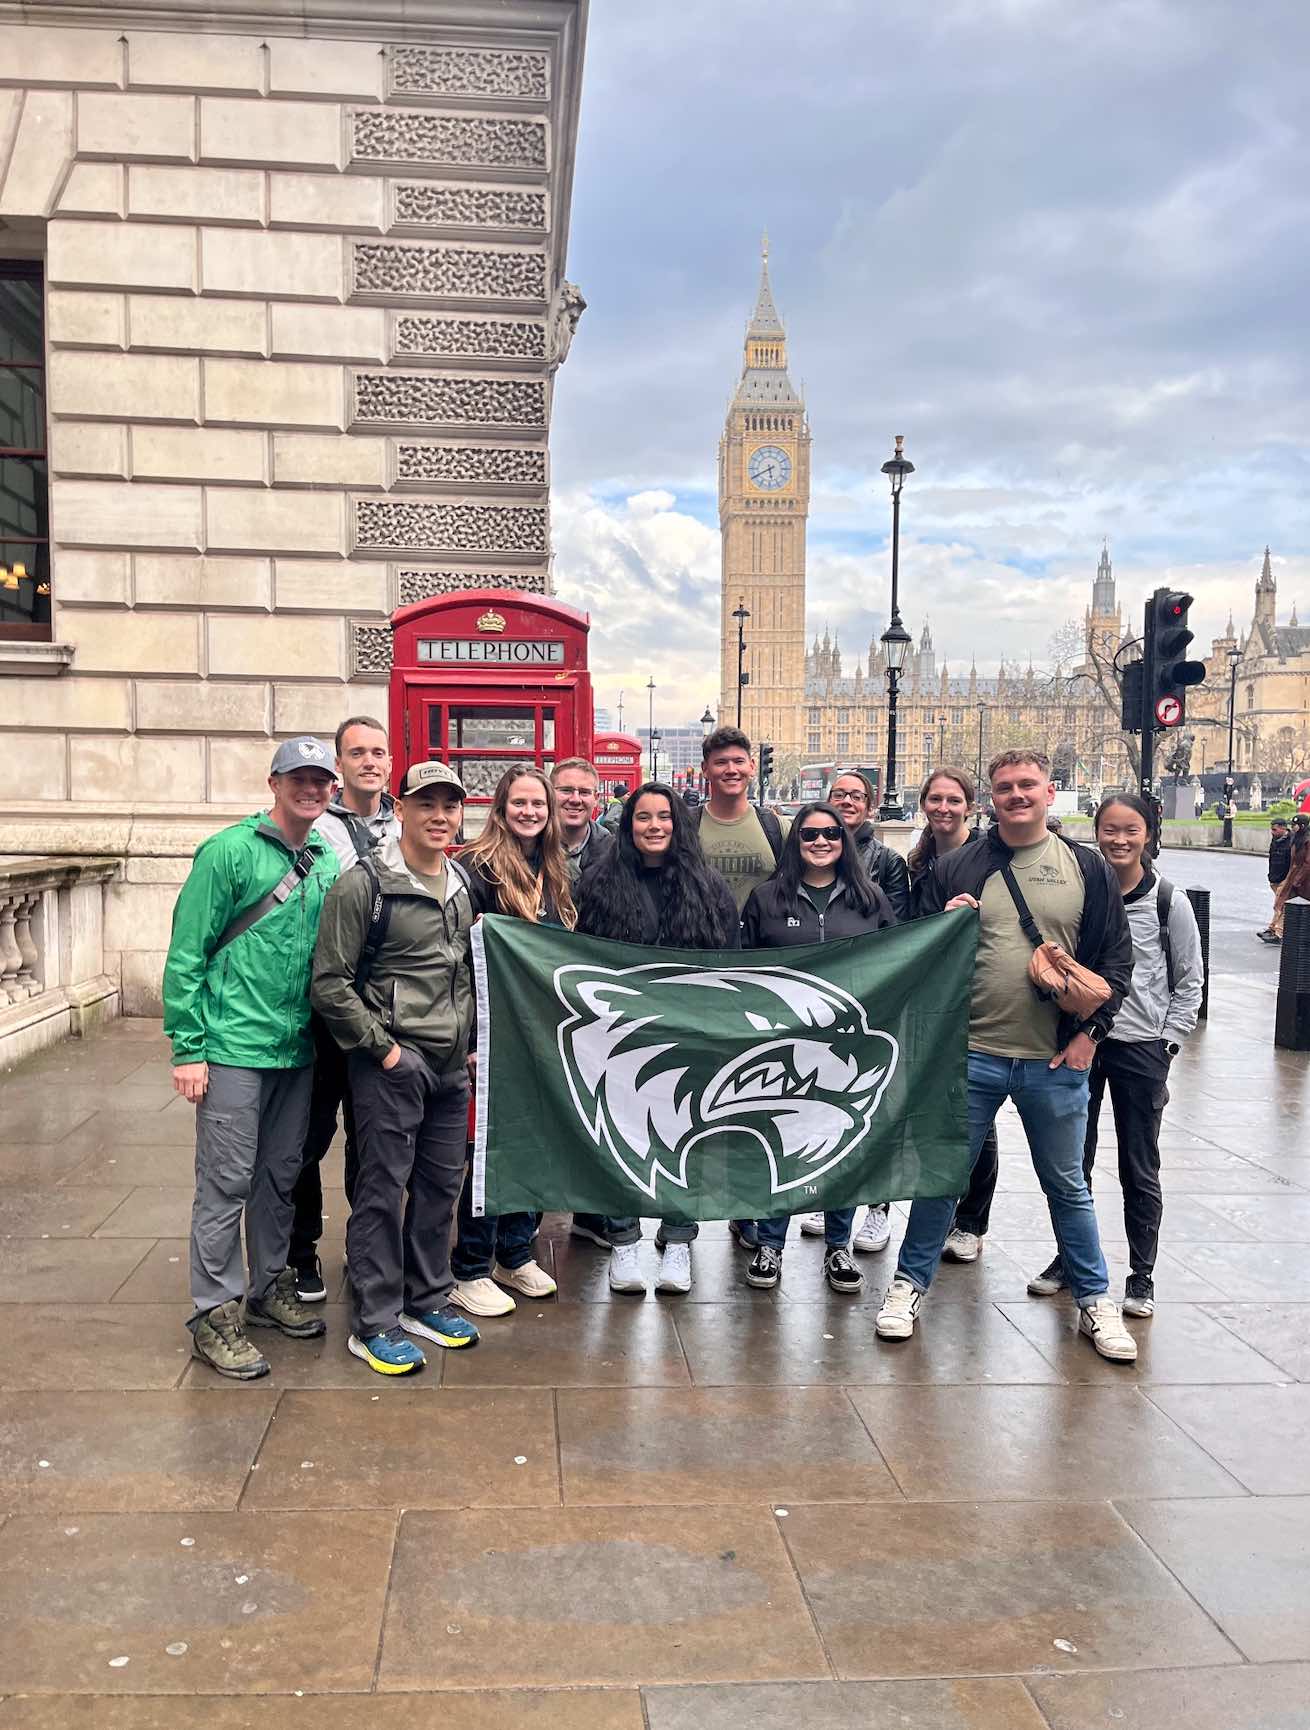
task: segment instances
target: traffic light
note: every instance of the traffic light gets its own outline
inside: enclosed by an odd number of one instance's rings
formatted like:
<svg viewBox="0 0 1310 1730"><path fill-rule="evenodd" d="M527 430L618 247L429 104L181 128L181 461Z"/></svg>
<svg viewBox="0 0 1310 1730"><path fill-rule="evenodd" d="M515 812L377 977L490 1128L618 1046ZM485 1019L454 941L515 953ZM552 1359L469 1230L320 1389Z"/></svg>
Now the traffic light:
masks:
<svg viewBox="0 0 1310 1730"><path fill-rule="evenodd" d="M1149 694L1155 728L1166 729L1177 727L1184 720L1186 688L1201 683L1205 677L1205 663L1187 658L1187 649L1194 637L1188 626L1188 612L1193 598L1184 592L1161 589L1154 592L1150 605L1151 625L1147 645L1151 677Z"/></svg>
<svg viewBox="0 0 1310 1730"><path fill-rule="evenodd" d="M762 786L772 780L774 772L774 764L775 754L773 744L765 742L761 744L759 755L759 779Z"/></svg>
<svg viewBox="0 0 1310 1730"><path fill-rule="evenodd" d="M1123 731L1137 733L1142 729L1142 701L1144 668L1142 660L1127 662L1122 669L1121 688L1121 727Z"/></svg>

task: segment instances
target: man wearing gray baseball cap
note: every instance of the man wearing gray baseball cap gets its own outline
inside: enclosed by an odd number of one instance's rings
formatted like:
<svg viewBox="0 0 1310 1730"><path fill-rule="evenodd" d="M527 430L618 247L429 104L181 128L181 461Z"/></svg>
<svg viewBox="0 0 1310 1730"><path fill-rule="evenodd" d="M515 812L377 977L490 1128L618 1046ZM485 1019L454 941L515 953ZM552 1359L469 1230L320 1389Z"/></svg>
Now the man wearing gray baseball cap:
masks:
<svg viewBox="0 0 1310 1730"><path fill-rule="evenodd" d="M273 1327L296 1339L322 1335L325 1323L296 1296L294 1270L287 1267L292 1201L309 1111L313 1054L309 1025L309 977L322 904L339 871L336 855L313 827L328 803L335 777L332 749L314 737L302 736L278 744L269 771L272 806L203 841L176 902L163 986L165 1033L172 1039L174 1088L197 1108L196 1182L190 1237L193 1352L225 1377L250 1380L267 1374L270 1365L246 1334L246 1325ZM243 1215L250 1281L242 1264Z"/></svg>

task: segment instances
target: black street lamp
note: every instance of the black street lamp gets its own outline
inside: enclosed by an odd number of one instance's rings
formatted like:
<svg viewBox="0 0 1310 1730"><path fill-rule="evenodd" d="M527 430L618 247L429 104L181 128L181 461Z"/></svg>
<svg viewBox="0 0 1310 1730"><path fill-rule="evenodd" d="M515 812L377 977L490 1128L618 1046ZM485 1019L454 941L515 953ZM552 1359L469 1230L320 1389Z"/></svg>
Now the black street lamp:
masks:
<svg viewBox="0 0 1310 1730"><path fill-rule="evenodd" d="M738 655L736 709L736 726L740 730L742 722L742 690L750 677L744 670L745 643L744 634L745 622L752 616L744 606L744 597L740 597L738 607L731 616L737 621Z"/></svg>
<svg viewBox="0 0 1310 1730"><path fill-rule="evenodd" d="M902 819L905 809L896 789L897 707L899 678L911 646L911 639L901 620L898 601L900 496L905 479L915 467L903 454L903 435L896 435L894 456L881 466L891 483L893 514L891 555L891 600L890 623L880 639L886 662L888 686L887 778L880 811L882 820Z"/></svg>
<svg viewBox="0 0 1310 1730"><path fill-rule="evenodd" d="M654 699L654 694L657 688L652 675L649 679L647 687L648 695L648 760L651 780L655 779L653 707Z"/></svg>
<svg viewBox="0 0 1310 1730"><path fill-rule="evenodd" d="M702 740L706 739L714 728L715 717L708 703L700 720L702 731ZM700 776L700 790L703 798L707 792L707 783L703 761Z"/></svg>
<svg viewBox="0 0 1310 1730"><path fill-rule="evenodd" d="M982 819L983 731L987 705L980 700L976 705L978 712L978 732L976 773L975 782L977 790L977 803L975 811L974 824L975 833L980 832Z"/></svg>
<svg viewBox="0 0 1310 1730"><path fill-rule="evenodd" d="M659 745L662 739L662 732L658 729L651 731L650 738L651 780L658 780L658 753Z"/></svg>
<svg viewBox="0 0 1310 1730"><path fill-rule="evenodd" d="M1224 785L1224 803L1222 844L1229 847L1233 846L1233 820L1231 814L1235 790L1234 769L1234 741L1236 684L1242 653L1241 648L1235 647L1229 650L1230 668L1230 691L1227 766L1227 773Z"/></svg>

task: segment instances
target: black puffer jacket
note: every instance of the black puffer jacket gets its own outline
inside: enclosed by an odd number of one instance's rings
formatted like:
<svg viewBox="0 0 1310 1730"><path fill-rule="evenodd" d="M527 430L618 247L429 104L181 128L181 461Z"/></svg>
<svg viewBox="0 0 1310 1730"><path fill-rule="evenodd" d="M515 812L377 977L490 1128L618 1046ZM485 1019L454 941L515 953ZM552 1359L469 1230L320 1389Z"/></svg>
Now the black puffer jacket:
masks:
<svg viewBox="0 0 1310 1730"><path fill-rule="evenodd" d="M909 874L905 860L896 852L879 841L872 822L865 822L854 832L853 839L861 860L870 879L890 904L898 922L908 921L911 915Z"/></svg>
<svg viewBox="0 0 1310 1730"><path fill-rule="evenodd" d="M1098 850L1054 836L1054 844L1068 847L1078 863L1084 882L1084 902L1075 959L1103 977L1112 989L1108 1002L1082 1024L1067 1014L1060 1017L1057 1032L1058 1045L1062 1049L1076 1033L1096 1025L1108 1033L1131 982L1134 949L1119 882ZM999 827L993 827L975 843L968 844L935 861L933 870L923 875L922 913L941 913L950 899L964 892L980 900L988 877L1002 869L1014 854L1001 838Z"/></svg>
<svg viewBox="0 0 1310 1730"><path fill-rule="evenodd" d="M780 884L773 878L751 892L742 914L742 947L748 949L785 947L860 936L898 924L897 916L885 893L874 882L875 909L866 914L848 897L845 884L836 884L824 910L820 911L809 898L804 884L800 885L794 914L786 905Z"/></svg>

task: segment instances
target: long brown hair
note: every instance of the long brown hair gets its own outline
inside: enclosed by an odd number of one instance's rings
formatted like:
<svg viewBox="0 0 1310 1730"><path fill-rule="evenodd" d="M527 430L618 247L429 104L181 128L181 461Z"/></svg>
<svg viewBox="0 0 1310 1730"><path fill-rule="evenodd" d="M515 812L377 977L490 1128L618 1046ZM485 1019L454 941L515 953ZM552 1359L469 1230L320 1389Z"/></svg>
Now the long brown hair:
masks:
<svg viewBox="0 0 1310 1730"><path fill-rule="evenodd" d="M544 907L551 907L560 923L570 930L576 925L577 915L571 892L566 857L561 836L555 794L547 775L530 763L518 763L506 770L498 783L483 832L464 850L462 858L496 886L503 913L535 923L540 919ZM507 808L511 787L520 778L533 778L544 788L548 813L546 826L533 843L539 864L536 870L507 823Z"/></svg>
<svg viewBox="0 0 1310 1730"><path fill-rule="evenodd" d="M922 811L928 792L936 779L945 778L955 781L966 798L967 804L971 809L977 802L977 789L973 777L963 768L943 765L933 769L924 780L919 793L918 805ZM907 865L912 877L921 874L937 856L936 835L930 825L925 825L919 839L907 856Z"/></svg>

